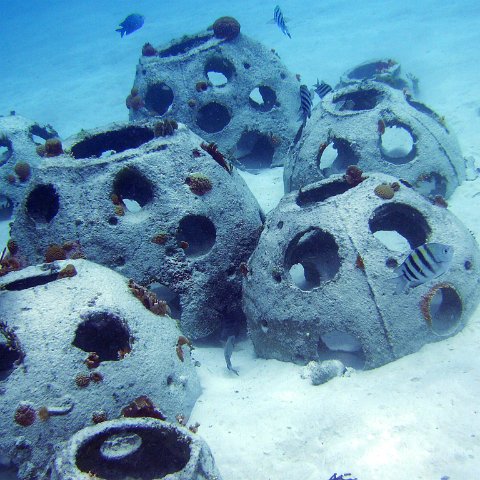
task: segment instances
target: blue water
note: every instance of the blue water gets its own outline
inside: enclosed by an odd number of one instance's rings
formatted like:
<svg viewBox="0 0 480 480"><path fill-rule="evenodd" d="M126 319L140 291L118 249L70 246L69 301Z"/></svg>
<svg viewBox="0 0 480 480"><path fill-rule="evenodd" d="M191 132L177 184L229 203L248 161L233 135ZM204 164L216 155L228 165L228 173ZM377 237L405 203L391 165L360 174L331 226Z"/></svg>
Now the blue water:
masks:
<svg viewBox="0 0 480 480"><path fill-rule="evenodd" d="M269 23L275 3L249 0L178 1L30 0L0 0L0 115L6 115L13 111L43 124L50 123L64 139L83 128L88 129L129 118L124 101L132 86L142 46L147 42L159 47L173 39L205 29L218 17L228 14L237 18L244 33L274 49L292 72L300 74L303 82L311 86L318 78L334 85L346 70L366 60L392 57L401 63L403 72L413 72L420 80L420 99L445 116L452 131L459 139L464 155L471 155L480 161L480 53L480 2L476 0L443 1L437 0L408 1L388 0L334 0L282 1L280 5L287 19L292 39L287 38L276 26ZM123 38L114 30L129 13L145 14L145 24L141 29ZM477 478L478 469L450 479ZM231 452L224 448L222 462L233 462ZM224 476L224 480L241 480L243 474ZM277 480L263 470L261 480ZM310 480L328 480L315 477L317 470L311 469ZM440 477L422 476L423 480L440 480ZM240 466L227 470L242 473ZM398 450L412 448L416 446L401 445ZM403 480L401 472L397 472L395 479ZM358 480L369 480L357 472ZM249 459L234 458L239 464ZM461 202L456 212L463 211ZM460 456L464 447L458 446Z"/></svg>

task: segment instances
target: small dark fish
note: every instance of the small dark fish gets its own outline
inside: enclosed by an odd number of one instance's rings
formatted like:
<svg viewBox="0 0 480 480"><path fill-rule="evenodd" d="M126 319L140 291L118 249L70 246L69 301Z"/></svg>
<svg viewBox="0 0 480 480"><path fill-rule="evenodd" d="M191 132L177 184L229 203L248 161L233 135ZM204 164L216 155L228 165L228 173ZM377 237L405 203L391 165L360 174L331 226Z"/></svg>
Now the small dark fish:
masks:
<svg viewBox="0 0 480 480"><path fill-rule="evenodd" d="M405 260L394 272L400 275L394 279L397 285L395 294L403 292L408 288L413 288L430 280L438 277L447 271L449 267L453 257L454 250L452 246L436 243L425 243L412 251Z"/></svg>
<svg viewBox="0 0 480 480"><path fill-rule="evenodd" d="M332 87L323 81L322 80L321 84L317 78L317 82L314 86L314 89L318 96L322 99L330 92L333 90Z"/></svg>
<svg viewBox="0 0 480 480"><path fill-rule="evenodd" d="M311 92L306 85L302 84L300 87L300 109L299 120L302 120L304 124L307 120L307 119L311 117L311 113L313 100Z"/></svg>
<svg viewBox="0 0 480 480"><path fill-rule="evenodd" d="M139 29L143 26L144 22L144 16L139 14L129 14L122 23L119 24L121 28L116 29L117 32L120 32L121 36L128 35Z"/></svg>
<svg viewBox="0 0 480 480"><path fill-rule="evenodd" d="M291 38L288 28L286 24L286 21L281 10L279 6L277 5L274 10L274 21L280 29L284 34Z"/></svg>
<svg viewBox="0 0 480 480"><path fill-rule="evenodd" d="M224 355L227 367L227 369L233 372L238 376L239 375L238 371L233 368L231 362L231 358L233 351L235 343L235 335L232 335L228 337L224 350Z"/></svg>
<svg viewBox="0 0 480 480"><path fill-rule="evenodd" d="M335 472L330 478L329 480L357 480L356 478L352 478L351 475L353 474L349 473L345 473L338 476L337 475Z"/></svg>

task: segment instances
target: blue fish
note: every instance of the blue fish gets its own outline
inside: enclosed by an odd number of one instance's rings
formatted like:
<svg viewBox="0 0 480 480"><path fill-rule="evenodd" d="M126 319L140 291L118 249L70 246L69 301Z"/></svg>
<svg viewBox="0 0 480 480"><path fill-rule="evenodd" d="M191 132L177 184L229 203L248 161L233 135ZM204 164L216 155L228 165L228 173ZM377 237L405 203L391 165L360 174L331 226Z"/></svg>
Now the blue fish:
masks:
<svg viewBox="0 0 480 480"><path fill-rule="evenodd" d="M144 22L144 16L139 14L131 14L126 17L124 21L119 24L120 28L116 29L117 32L120 32L121 36L128 35L139 29L143 26Z"/></svg>
<svg viewBox="0 0 480 480"><path fill-rule="evenodd" d="M279 6L277 5L274 10L274 21L280 29L284 34L291 38L288 28L286 24L286 21L281 10Z"/></svg>

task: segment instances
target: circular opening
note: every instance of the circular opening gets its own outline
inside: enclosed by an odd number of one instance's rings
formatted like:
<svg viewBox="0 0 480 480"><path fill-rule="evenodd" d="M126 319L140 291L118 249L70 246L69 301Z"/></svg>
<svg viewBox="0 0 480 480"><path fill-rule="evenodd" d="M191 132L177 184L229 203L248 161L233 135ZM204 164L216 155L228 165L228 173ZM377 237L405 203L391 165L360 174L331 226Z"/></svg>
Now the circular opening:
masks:
<svg viewBox="0 0 480 480"><path fill-rule="evenodd" d="M390 203L379 206L373 213L369 220L369 227L372 234L379 232L395 232L402 237L408 242L410 248L413 249L425 243L431 232L431 229L426 220L419 211L408 205L397 203ZM398 242L399 237L393 237L392 242ZM383 234L376 234L381 237L385 238Z"/></svg>
<svg viewBox="0 0 480 480"><path fill-rule="evenodd" d="M296 200L297 205L302 207L310 205L313 203L322 202L334 196L340 195L354 187L346 181L342 179L329 181L318 186L308 186L299 190Z"/></svg>
<svg viewBox="0 0 480 480"><path fill-rule="evenodd" d="M262 319L260 323L260 326L263 333L267 333L268 331L268 324L267 320L263 319Z"/></svg>
<svg viewBox="0 0 480 480"><path fill-rule="evenodd" d="M270 136L256 131L248 130L243 132L236 146L236 159L245 169L253 169L270 168L274 154L275 149L272 143Z"/></svg>
<svg viewBox="0 0 480 480"><path fill-rule="evenodd" d="M429 310L431 321L431 326L434 333L443 336L453 334L457 329L460 322L462 311L462 302L458 294L454 288L448 285L444 285L436 289L436 291L432 297L429 306Z"/></svg>
<svg viewBox="0 0 480 480"><path fill-rule="evenodd" d="M208 133L215 133L220 131L227 126L231 119L230 113L226 107L216 102L211 102L199 108L197 119L196 121L199 128Z"/></svg>
<svg viewBox="0 0 480 480"><path fill-rule="evenodd" d="M345 172L348 166L358 164L358 157L355 153L351 145L347 140L339 138L333 138L331 141L320 144L317 155L316 162L323 176L327 177L331 175Z"/></svg>
<svg viewBox="0 0 480 480"><path fill-rule="evenodd" d="M404 164L409 162L414 159L415 155L414 146L414 138L409 130L403 126L395 125L386 127L384 132L380 137L380 145L382 156L389 162L395 164Z"/></svg>
<svg viewBox="0 0 480 480"><path fill-rule="evenodd" d="M20 361L22 357L18 340L16 336L11 329L9 329L6 323L0 321L0 380L5 380L12 371L16 363Z"/></svg>
<svg viewBox="0 0 480 480"><path fill-rule="evenodd" d="M137 209L143 207L153 199L153 187L150 181L136 169L132 167L127 167L118 172L113 183L113 193L117 195L125 204L128 209L128 204L134 211Z"/></svg>
<svg viewBox="0 0 480 480"><path fill-rule="evenodd" d="M13 212L13 203L7 196L0 194L0 221L8 220L12 218Z"/></svg>
<svg viewBox="0 0 480 480"><path fill-rule="evenodd" d="M99 133L94 135L88 136L71 147L71 153L75 158L80 159L94 157L101 158L105 158L114 154L122 152L128 149L133 149L138 147L154 138L154 134L150 128L130 125L126 127L115 130Z"/></svg>
<svg viewBox="0 0 480 480"><path fill-rule="evenodd" d="M427 197L434 197L438 195L444 197L446 196L447 189L448 183L447 179L443 176L436 172L431 172L429 173L420 175L415 184L415 188L417 192Z"/></svg>
<svg viewBox="0 0 480 480"><path fill-rule="evenodd" d="M257 87L252 90L249 96L249 102L252 107L257 110L264 112L270 111L274 107L276 103L276 93L271 87L262 85Z"/></svg>
<svg viewBox="0 0 480 480"><path fill-rule="evenodd" d="M156 114L161 116L165 114L169 109L173 102L174 96L172 89L165 83L161 82L156 84L148 85L145 97L145 105L148 110L152 111Z"/></svg>
<svg viewBox="0 0 480 480"><path fill-rule="evenodd" d="M215 243L216 237L216 230L214 224L206 217L198 215L190 215L183 218L180 222L176 237L178 244L181 245L184 250L186 255L192 257L203 255L209 252Z"/></svg>
<svg viewBox="0 0 480 480"><path fill-rule="evenodd" d="M190 459L189 439L173 428L167 428L163 426L156 428L145 426L118 428L111 428L93 436L81 445L76 454L75 462L78 469L86 474L107 480L117 480L129 478L140 478L144 480L158 479L182 470ZM118 435L124 439L136 439L136 449L132 448L131 441L127 445L126 451L129 455L111 455L105 456L102 452L102 447L106 442L117 443L117 447L122 448L114 435Z"/></svg>
<svg viewBox="0 0 480 480"><path fill-rule="evenodd" d="M45 185L38 185L28 195L26 203L26 210L28 215L37 223L48 223L55 217L59 210L59 196L52 184Z"/></svg>
<svg viewBox="0 0 480 480"><path fill-rule="evenodd" d="M160 283L156 282L149 285L148 289L157 296L160 301L162 300L166 302L170 309L169 316L176 319L181 319L181 307L180 296L175 292L166 286Z"/></svg>
<svg viewBox="0 0 480 480"><path fill-rule="evenodd" d="M289 271L291 279L296 286L302 290L308 291L333 278L340 268L340 258L338 252L338 246L333 236L329 233L317 228L312 228L305 232L298 234L290 244L287 249L285 256L285 268Z"/></svg>
<svg viewBox="0 0 480 480"><path fill-rule="evenodd" d="M381 100L383 96L381 92L375 89L370 89L366 90L361 90L345 93L335 97L332 102L335 104L336 111L351 111L370 110L376 107Z"/></svg>
<svg viewBox="0 0 480 480"><path fill-rule="evenodd" d="M321 336L318 346L318 356L320 361L331 360L339 360L346 366L358 369L363 369L365 364L366 359L360 341L354 336L348 333L335 330L327 333Z"/></svg>
<svg viewBox="0 0 480 480"><path fill-rule="evenodd" d="M205 65L205 69L204 71L210 82L214 86L220 87L225 85L233 76L235 72L235 68L232 62L222 57L213 57L208 59Z"/></svg>
<svg viewBox="0 0 480 480"><path fill-rule="evenodd" d="M0 166L4 164L8 161L12 154L13 148L12 150L12 145L10 141L6 136L2 135L0 135Z"/></svg>
<svg viewBox="0 0 480 480"><path fill-rule="evenodd" d="M89 314L77 327L72 345L88 353L95 352L99 357L100 361L118 361L121 357L120 352L131 351L131 342L129 330L123 320L119 317L109 312L95 312Z"/></svg>

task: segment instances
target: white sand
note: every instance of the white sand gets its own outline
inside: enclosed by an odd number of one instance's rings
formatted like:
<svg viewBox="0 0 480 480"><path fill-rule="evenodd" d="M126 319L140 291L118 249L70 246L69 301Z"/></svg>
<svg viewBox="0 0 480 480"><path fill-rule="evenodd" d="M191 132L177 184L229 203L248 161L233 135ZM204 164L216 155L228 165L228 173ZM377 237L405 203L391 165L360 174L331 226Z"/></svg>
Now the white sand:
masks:
<svg viewBox="0 0 480 480"><path fill-rule="evenodd" d="M0 114L12 110L41 122L51 123L64 137L80 130L127 118L124 101L133 82L135 67L142 44L148 41L156 44L199 30L223 14L233 15L242 23L242 31L276 49L288 67L310 85L318 78L334 84L345 70L365 60L387 56L400 61L404 72L411 72L420 78L421 99L446 118L448 125L458 137L465 155L473 155L480 165L480 88L479 84L480 6L479 0L440 1L348 0L284 1L281 5L290 22L291 40L267 22L275 5L251 0L228 2L177 1L173 7L157 0L139 2L86 0L73 3L66 0L9 2L0 0ZM334 473L352 472L359 480L388 479L461 480L480 478L480 406L480 310L476 313L460 334L381 368L336 379L316 388L300 377L301 366L256 359L249 341L239 343L232 359L241 376L232 375L225 369L222 347L195 349L204 391L195 408L191 420L201 422L199 432L210 445L225 480L327 480ZM480 182L464 182L450 201L450 207L480 240ZM281 168L259 175L243 174L265 210L270 210L282 195ZM147 15L146 25L139 31L121 40L113 30L120 20L134 11Z"/></svg>

